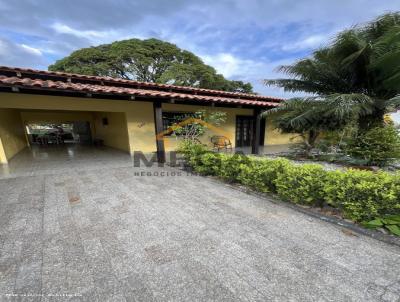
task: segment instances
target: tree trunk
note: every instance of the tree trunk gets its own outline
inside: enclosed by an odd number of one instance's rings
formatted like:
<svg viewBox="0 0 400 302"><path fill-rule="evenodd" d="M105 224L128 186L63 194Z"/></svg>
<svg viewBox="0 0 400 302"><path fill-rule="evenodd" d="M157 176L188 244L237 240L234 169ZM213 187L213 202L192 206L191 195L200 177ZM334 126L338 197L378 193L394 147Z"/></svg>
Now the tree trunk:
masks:
<svg viewBox="0 0 400 302"><path fill-rule="evenodd" d="M312 149L314 149L316 141L320 133L320 132L314 130L310 130L309 129L308 134L304 141L306 146L306 155L309 156Z"/></svg>
<svg viewBox="0 0 400 302"><path fill-rule="evenodd" d="M319 135L319 132L314 130L310 130L309 133L308 138L308 142L311 148L314 148L315 146L316 141Z"/></svg>

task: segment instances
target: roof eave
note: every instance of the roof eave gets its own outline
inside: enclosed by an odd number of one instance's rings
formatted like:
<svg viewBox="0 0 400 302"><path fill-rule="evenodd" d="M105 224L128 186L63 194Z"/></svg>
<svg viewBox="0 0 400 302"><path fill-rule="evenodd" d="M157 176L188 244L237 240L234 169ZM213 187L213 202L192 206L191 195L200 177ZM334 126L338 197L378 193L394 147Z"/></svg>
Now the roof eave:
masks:
<svg viewBox="0 0 400 302"><path fill-rule="evenodd" d="M4 92L26 94L33 94L58 96L69 97L87 97L100 99L134 101L145 101L150 102L159 101L168 103L173 99L175 103L184 104L193 104L201 106L208 106L214 103L216 106L242 108L270 108L279 106L279 103L268 102L264 101L256 101L254 102L267 103L269 104L262 104L250 103L244 104L234 101L238 101L241 99L233 99L230 101L206 99L202 100L197 100L187 97L154 96L147 95L145 96L137 94L117 93L109 93L105 92L97 93L89 91L66 89L56 89L31 86L27 87L22 85L8 85L0 84L0 92ZM134 99L131 99L133 95Z"/></svg>

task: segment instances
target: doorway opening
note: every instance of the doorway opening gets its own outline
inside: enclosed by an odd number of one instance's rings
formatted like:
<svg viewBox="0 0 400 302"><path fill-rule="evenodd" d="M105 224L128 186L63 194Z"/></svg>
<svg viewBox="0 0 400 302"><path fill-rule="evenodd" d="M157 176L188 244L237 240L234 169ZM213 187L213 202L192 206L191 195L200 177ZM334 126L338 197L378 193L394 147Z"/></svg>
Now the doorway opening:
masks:
<svg viewBox="0 0 400 302"><path fill-rule="evenodd" d="M73 121L75 122L51 123L28 123L26 126L26 131L28 140L31 145L49 145L72 144L92 144L92 136L90 127L90 123L86 121Z"/></svg>
<svg viewBox="0 0 400 302"><path fill-rule="evenodd" d="M235 146L238 147L249 147L253 144L252 143L254 136L253 132L254 126L254 117L252 116L237 116L236 119L236 142ZM265 119L261 119L260 131L260 146L264 146L265 126Z"/></svg>

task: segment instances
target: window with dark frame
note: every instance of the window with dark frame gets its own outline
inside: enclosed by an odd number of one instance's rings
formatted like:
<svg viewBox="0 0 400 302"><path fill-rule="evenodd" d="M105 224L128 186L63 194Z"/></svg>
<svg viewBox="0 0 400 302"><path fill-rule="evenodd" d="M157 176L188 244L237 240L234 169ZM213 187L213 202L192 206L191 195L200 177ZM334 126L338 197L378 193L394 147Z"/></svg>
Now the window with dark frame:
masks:
<svg viewBox="0 0 400 302"><path fill-rule="evenodd" d="M166 131L175 124L177 124L189 118L195 117L195 113L191 112L163 112L162 114L163 126L163 130ZM166 136L172 135L174 133L170 132L172 133L166 133Z"/></svg>

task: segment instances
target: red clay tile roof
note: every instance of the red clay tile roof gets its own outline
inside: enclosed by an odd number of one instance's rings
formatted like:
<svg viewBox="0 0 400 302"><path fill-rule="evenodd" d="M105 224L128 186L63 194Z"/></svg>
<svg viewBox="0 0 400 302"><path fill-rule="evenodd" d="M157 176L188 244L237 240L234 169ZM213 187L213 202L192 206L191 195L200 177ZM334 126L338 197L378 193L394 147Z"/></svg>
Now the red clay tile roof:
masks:
<svg viewBox="0 0 400 302"><path fill-rule="evenodd" d="M49 91L87 93L95 95L109 95L133 97L143 97L165 99L171 99L193 101L241 105L261 107L271 107L279 106L281 99L249 94L222 91L172 85L142 82L106 77L91 76L29 69L5 67L0 66L0 87L17 87L23 89L31 89Z"/></svg>

